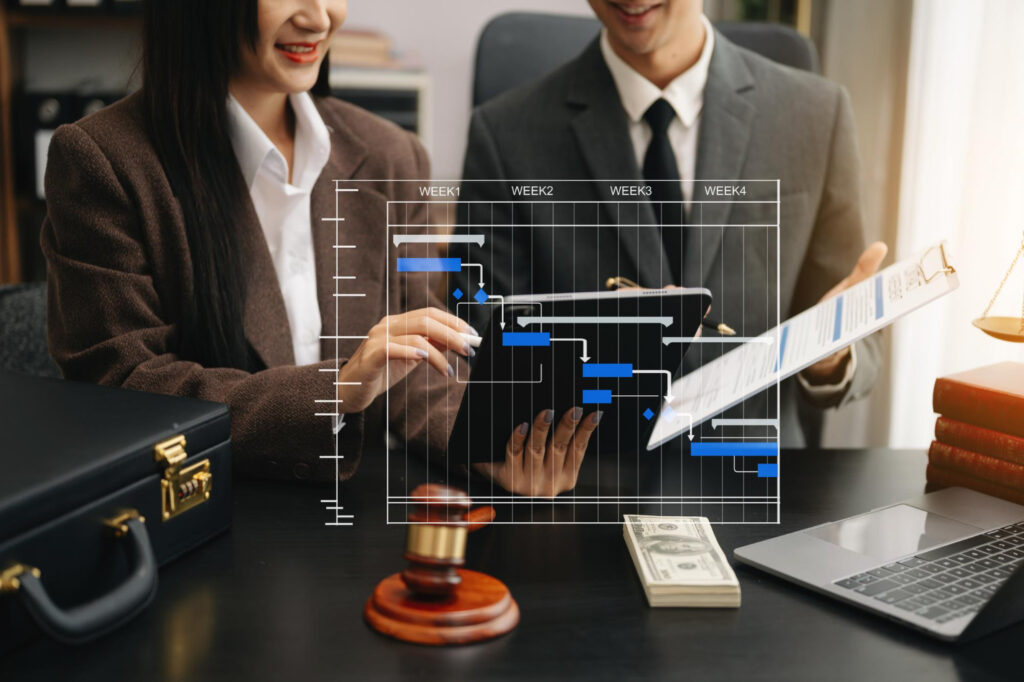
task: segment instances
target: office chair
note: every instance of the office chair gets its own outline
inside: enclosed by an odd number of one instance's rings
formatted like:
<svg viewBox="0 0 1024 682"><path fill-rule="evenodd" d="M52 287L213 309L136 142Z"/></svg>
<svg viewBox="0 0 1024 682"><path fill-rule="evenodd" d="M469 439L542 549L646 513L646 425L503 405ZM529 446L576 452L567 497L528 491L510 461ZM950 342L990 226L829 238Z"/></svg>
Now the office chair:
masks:
<svg viewBox="0 0 1024 682"><path fill-rule="evenodd" d="M60 377L61 373L48 353L46 337L46 283L21 284L0 287L0 370L8 370L48 377Z"/></svg>
<svg viewBox="0 0 1024 682"><path fill-rule="evenodd" d="M503 92L535 81L578 55L599 34L600 24L596 18L534 13L513 13L500 14L486 25L478 40L473 85L473 107L477 106ZM818 53L811 41L791 28L780 24L753 22L720 22L714 26L732 42L779 63L799 69L819 73Z"/></svg>

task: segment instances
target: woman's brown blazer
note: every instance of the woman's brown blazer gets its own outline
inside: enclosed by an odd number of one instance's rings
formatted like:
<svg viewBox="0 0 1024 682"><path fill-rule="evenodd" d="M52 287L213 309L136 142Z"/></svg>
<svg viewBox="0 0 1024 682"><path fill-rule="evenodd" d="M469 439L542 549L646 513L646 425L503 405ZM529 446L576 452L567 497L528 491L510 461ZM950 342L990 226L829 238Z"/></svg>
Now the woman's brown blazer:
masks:
<svg viewBox="0 0 1024 682"><path fill-rule="evenodd" d="M52 138L45 180L48 211L40 238L48 263L48 336L50 351L66 378L145 391L196 397L230 405L236 470L250 475L305 479L333 479L335 447L330 418L313 415L333 411L334 392L334 369L355 351L360 339L321 339L322 363L295 368L287 315L270 254L250 199L245 200L243 247L248 279L244 315L244 335L266 369L252 373L236 369L205 367L177 356L179 322L193 295L189 250L181 212L143 123L141 99L135 94L74 124L61 126ZM331 156L312 193L311 211L318 298L324 336L361 336L385 314L388 295L392 312L439 304L428 282L397 274L387 261L385 213L386 201L415 199L414 184L388 180L429 178L429 161L415 136L353 105L327 98L316 104L331 134ZM440 456L462 395L461 386L423 364L392 389L391 414L385 415L383 395L364 413L347 415L338 440L342 477L353 474L364 447L382 455L387 431ZM379 180L360 185L360 192L336 193L334 180ZM340 289L365 293L366 297L334 297L336 281ZM356 276L356 280L335 280L335 258L339 273ZM420 216L412 213L406 223L420 223ZM356 249L335 249L337 240Z"/></svg>

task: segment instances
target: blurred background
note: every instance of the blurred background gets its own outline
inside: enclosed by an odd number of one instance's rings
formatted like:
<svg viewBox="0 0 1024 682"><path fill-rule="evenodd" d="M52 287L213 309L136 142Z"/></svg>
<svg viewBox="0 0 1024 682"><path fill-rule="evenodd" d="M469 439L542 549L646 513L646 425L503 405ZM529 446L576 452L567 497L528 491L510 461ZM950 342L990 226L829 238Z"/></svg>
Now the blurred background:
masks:
<svg viewBox="0 0 1024 682"><path fill-rule="evenodd" d="M959 291L891 327L885 338L886 368L870 399L829 414L823 439L826 446L886 445L925 448L932 437L931 389L936 376L1003 359L1024 359L1022 346L990 339L971 326L993 295L1021 242L1024 220L1024 3L1017 0L705 0L705 12L712 21L783 22L809 38L817 49L822 74L849 89L858 127L867 238L890 244L889 260L909 257L939 239L949 239L961 283ZM0 17L0 284L44 280L45 268L38 246L38 231L46 210L41 185L48 137L57 125L75 120L119 98L136 87L140 26L138 1L129 0L3 0ZM472 81L477 38L490 20L509 11L592 16L584 0L349 0L349 19L333 45L328 83L333 92L418 133L432 155L434 178L459 178L472 100ZM1024 265L1017 265L991 314L1021 315Z"/></svg>

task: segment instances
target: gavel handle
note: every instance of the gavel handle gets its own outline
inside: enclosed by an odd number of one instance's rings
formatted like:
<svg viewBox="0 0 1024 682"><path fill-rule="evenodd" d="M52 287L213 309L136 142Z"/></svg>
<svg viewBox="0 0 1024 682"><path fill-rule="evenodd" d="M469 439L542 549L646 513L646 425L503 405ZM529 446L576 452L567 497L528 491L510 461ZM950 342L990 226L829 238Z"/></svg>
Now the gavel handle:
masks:
<svg viewBox="0 0 1024 682"><path fill-rule="evenodd" d="M491 506L483 506L471 510L465 514L464 519L470 532L477 530L489 524L496 516L496 510Z"/></svg>

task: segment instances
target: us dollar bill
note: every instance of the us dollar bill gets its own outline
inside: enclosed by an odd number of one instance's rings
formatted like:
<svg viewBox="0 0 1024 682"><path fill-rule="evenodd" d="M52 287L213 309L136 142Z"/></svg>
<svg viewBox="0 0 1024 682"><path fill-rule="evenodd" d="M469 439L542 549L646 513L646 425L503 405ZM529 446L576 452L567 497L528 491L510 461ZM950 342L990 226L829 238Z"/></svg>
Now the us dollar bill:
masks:
<svg viewBox="0 0 1024 682"><path fill-rule="evenodd" d="M676 586L708 587L738 585L737 579L715 537L709 521L703 517L670 517L635 515L625 515L625 539L628 544L645 587Z"/></svg>

